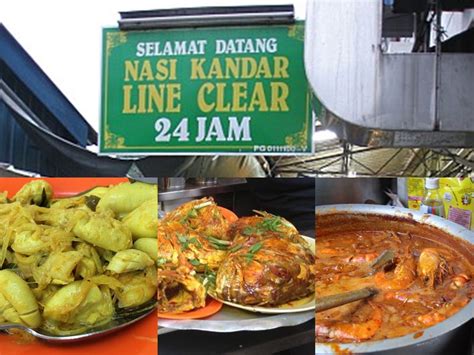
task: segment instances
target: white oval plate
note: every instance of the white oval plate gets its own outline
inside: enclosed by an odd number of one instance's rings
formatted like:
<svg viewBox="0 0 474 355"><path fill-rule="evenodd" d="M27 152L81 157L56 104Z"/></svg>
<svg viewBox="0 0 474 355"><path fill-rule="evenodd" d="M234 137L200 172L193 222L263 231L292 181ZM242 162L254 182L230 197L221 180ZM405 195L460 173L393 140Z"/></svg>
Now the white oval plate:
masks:
<svg viewBox="0 0 474 355"><path fill-rule="evenodd" d="M275 307L248 306L228 301L221 300L213 295L209 294L210 296L223 303L230 306L248 311L253 312L268 314L272 314L293 313L309 311L315 309L315 295L313 294L302 299L294 301L289 302L285 304ZM313 252L315 252L315 239L303 236L310 246Z"/></svg>

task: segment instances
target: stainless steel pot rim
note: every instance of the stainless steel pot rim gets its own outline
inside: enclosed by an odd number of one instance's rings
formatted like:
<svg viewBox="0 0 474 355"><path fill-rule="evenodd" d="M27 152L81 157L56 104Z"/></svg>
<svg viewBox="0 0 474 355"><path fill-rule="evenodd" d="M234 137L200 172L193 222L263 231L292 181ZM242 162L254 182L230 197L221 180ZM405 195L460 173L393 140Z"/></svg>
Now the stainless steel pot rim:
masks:
<svg viewBox="0 0 474 355"><path fill-rule="evenodd" d="M424 329L419 337L419 333L411 334L401 337L375 341L371 341L360 343L335 343L331 344L323 343L315 343L315 354L334 353L334 346L341 350L347 350L358 353L366 353L389 350L414 345L420 345L459 327L473 318L474 314L474 300L471 300L462 310L445 320L431 327ZM337 212L358 213L377 215L388 215L412 219L416 221L437 227L452 235L463 239L474 244L474 232L471 231L453 222L437 216L425 214L421 212L398 207L377 205L347 204L341 204L339 205L326 205L316 207L316 214L319 215L329 214Z"/></svg>
<svg viewBox="0 0 474 355"><path fill-rule="evenodd" d="M450 234L468 241L474 244L474 232L467 229L460 225L438 216L422 213L422 212L399 207L383 205L348 204L333 205L326 205L316 207L315 211L317 215L332 214L330 213L338 212L359 213L370 214L396 216L402 218L412 219L418 222L428 224L443 230Z"/></svg>
<svg viewBox="0 0 474 355"><path fill-rule="evenodd" d="M335 344L340 351L347 350L356 353L367 353L380 351L384 351L415 345L421 345L423 342L431 340L448 332L459 327L471 319L474 312L474 300L471 300L471 302L459 312L442 322L434 326L425 329L421 331L422 335L416 338L414 334L410 334L402 337L358 343L335 343L331 344L323 343L315 343L315 354L334 353L334 346Z"/></svg>

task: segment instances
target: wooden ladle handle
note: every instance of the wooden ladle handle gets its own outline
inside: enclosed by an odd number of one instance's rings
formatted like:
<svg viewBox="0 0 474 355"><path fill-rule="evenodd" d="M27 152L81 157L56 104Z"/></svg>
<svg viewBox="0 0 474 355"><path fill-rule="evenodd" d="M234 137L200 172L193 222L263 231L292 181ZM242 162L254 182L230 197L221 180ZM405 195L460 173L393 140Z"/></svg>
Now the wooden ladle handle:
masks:
<svg viewBox="0 0 474 355"><path fill-rule="evenodd" d="M370 297L378 293L377 289L371 287L367 287L361 289L344 293L336 294L319 298L316 298L316 304L315 309L316 313L323 311L356 301Z"/></svg>

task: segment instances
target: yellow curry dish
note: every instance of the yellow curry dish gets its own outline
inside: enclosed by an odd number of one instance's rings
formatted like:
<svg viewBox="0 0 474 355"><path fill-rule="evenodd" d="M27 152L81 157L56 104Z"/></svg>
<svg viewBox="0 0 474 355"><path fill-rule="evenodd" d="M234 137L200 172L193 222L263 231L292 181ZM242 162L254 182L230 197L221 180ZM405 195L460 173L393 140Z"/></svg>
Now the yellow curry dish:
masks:
<svg viewBox="0 0 474 355"><path fill-rule="evenodd" d="M157 186L138 182L121 184L108 187L98 187L74 197L59 199L53 199L54 191L45 180L33 180L25 185L9 200L6 193L0 194L5 197L0 200L0 323L19 323L32 328L40 328L57 335L78 334L112 319L117 309L140 306L156 297L157 283L156 263L157 259Z"/></svg>

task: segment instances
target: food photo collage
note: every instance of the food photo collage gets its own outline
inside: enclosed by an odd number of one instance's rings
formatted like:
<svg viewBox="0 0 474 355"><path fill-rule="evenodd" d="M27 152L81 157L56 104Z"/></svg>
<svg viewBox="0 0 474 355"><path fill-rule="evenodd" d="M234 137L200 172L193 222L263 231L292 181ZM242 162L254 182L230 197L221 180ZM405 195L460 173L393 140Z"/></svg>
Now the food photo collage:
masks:
<svg viewBox="0 0 474 355"><path fill-rule="evenodd" d="M474 0L104 0L98 1L0 0L0 355L474 355Z"/></svg>
<svg viewBox="0 0 474 355"><path fill-rule="evenodd" d="M0 274L0 354L78 354L125 350L138 354L210 354L242 353L295 354L392 352L418 345L430 354L455 349L457 354L468 354L472 347L473 286L474 182L469 178L218 178L167 178L138 180L123 178L0 178L1 269Z"/></svg>

